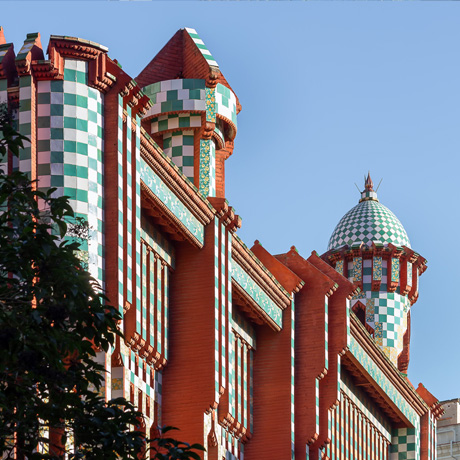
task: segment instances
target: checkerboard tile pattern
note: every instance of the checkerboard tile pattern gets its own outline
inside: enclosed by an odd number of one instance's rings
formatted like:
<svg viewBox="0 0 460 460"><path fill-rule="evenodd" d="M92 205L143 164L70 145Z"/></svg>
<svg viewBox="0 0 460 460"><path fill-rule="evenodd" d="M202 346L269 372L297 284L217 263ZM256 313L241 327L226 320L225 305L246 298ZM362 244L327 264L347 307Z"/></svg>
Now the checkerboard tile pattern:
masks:
<svg viewBox="0 0 460 460"><path fill-rule="evenodd" d="M81 257L88 262L88 269L104 288L104 283L103 180L103 94L87 85L87 62L67 59L64 65L64 81L39 81L37 85L37 176L39 189L45 190L51 187L56 187L55 196L66 195L70 197L70 203L76 215L87 220L90 228L88 241L83 243Z"/></svg>
<svg viewBox="0 0 460 460"><path fill-rule="evenodd" d="M384 291L371 291L367 290L354 297L351 302L353 306L356 302L360 301L366 305L366 321L374 330L374 337L376 344L380 346L393 363L397 365L397 358L403 348L403 338L404 334L407 329L407 314L410 308L410 302L408 298L397 293L393 293ZM382 262L386 265L386 260Z"/></svg>
<svg viewBox="0 0 460 460"><path fill-rule="evenodd" d="M151 99L153 105L147 112L146 117L156 114L179 111L195 111L202 112L206 110L206 93L205 80L197 79L175 79L173 80L167 80L152 84L143 88L143 92Z"/></svg>
<svg viewBox="0 0 460 460"><path fill-rule="evenodd" d="M328 245L328 250L340 248L345 245L351 246L353 243L362 242L366 245L370 246L373 241L384 243L391 243L397 246L405 245L410 248L410 242L406 232L398 218L387 208L377 201L362 201L343 216L333 232Z"/></svg>
<svg viewBox="0 0 460 460"><path fill-rule="evenodd" d="M216 112L231 121L232 121L235 126L237 126L237 118L236 97L234 93L228 88L220 83L218 83L216 87L215 97L216 107Z"/></svg>
<svg viewBox="0 0 460 460"><path fill-rule="evenodd" d="M31 127L32 121L31 117L32 91L32 83L31 76L21 76L19 79L19 122L18 126L20 134L21 134L31 139ZM23 141L24 148L20 150L19 157L19 169L30 177L32 168L31 157L31 144L27 141Z"/></svg>
<svg viewBox="0 0 460 460"><path fill-rule="evenodd" d="M174 130L184 128L201 128L201 115L192 113L180 113L178 114L173 114L161 115L158 117L152 119L151 126L151 133L157 133L169 130Z"/></svg>
<svg viewBox="0 0 460 460"><path fill-rule="evenodd" d="M420 457L419 443L417 433L419 431L414 428L399 428L392 431L392 442L390 448L390 460L418 460Z"/></svg>
<svg viewBox="0 0 460 460"><path fill-rule="evenodd" d="M163 138L163 150L164 154L171 158L172 162L178 166L180 171L192 182L194 181L194 131L178 131L170 133L166 133Z"/></svg>

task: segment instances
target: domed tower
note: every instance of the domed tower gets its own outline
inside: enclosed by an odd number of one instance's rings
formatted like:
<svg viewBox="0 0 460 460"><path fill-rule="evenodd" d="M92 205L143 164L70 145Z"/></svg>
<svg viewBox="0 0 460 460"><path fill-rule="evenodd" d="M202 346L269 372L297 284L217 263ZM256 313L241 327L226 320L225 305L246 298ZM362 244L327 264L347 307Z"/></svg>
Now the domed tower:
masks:
<svg viewBox="0 0 460 460"><path fill-rule="evenodd" d="M410 309L418 297L418 277L426 270L426 260L411 249L409 238L399 219L386 207L379 202L369 174L359 203L343 216L330 237L328 250L323 256L338 272L360 287L361 291L351 299L351 308L387 356L398 368L401 372L406 373L409 361L410 329Z"/></svg>

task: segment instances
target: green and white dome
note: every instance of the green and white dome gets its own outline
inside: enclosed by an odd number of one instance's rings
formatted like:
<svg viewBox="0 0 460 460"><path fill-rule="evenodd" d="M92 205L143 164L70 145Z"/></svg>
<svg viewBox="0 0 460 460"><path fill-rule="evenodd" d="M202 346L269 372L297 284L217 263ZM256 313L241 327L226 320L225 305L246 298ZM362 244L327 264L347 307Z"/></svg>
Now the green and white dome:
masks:
<svg viewBox="0 0 460 460"><path fill-rule="evenodd" d="M410 242L407 233L398 218L386 207L378 201L376 192L373 189L373 184L369 175L365 183L365 189L362 193L360 202L343 216L333 232L328 245L328 250L337 249L346 245L350 246L355 243L363 242L366 246L371 246L372 242L386 244L391 243L397 246L406 246L410 248Z"/></svg>

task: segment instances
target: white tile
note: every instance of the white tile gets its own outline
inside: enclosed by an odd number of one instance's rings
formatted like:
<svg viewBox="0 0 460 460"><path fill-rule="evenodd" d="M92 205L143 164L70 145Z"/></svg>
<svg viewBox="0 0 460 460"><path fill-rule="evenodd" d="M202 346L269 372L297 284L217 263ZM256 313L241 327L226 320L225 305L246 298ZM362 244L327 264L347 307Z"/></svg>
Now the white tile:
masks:
<svg viewBox="0 0 460 460"><path fill-rule="evenodd" d="M77 94L77 83L72 81L64 81L63 84L64 93L71 94Z"/></svg>
<svg viewBox="0 0 460 460"><path fill-rule="evenodd" d="M80 96L87 97L88 97L88 87L84 84L80 83L76 83L76 94Z"/></svg>
<svg viewBox="0 0 460 460"><path fill-rule="evenodd" d="M180 136L172 136L172 147L174 147L181 146L183 142L183 138L181 134Z"/></svg>
<svg viewBox="0 0 460 460"><path fill-rule="evenodd" d="M178 99L181 100L188 100L189 98L189 89L181 89L179 90L178 91Z"/></svg>
<svg viewBox="0 0 460 460"><path fill-rule="evenodd" d="M37 115L40 116L50 116L50 104L39 104L37 107Z"/></svg>
<svg viewBox="0 0 460 460"><path fill-rule="evenodd" d="M165 102L167 99L167 95L165 91L164 91L157 93L156 100L156 104L160 104L161 102Z"/></svg>
<svg viewBox="0 0 460 460"><path fill-rule="evenodd" d="M182 157L172 157L172 160L175 165L176 163L176 166L181 167L183 163L183 161Z"/></svg>
<svg viewBox="0 0 460 460"><path fill-rule="evenodd" d="M166 91L171 90L172 80L161 81L161 91Z"/></svg>
<svg viewBox="0 0 460 460"><path fill-rule="evenodd" d="M172 118L174 119L170 119L168 125L168 129L175 129L179 127L179 119L177 118Z"/></svg>
<svg viewBox="0 0 460 460"><path fill-rule="evenodd" d="M31 123L31 112L29 111L25 112L20 112L19 115L19 122L20 124L25 123Z"/></svg>
<svg viewBox="0 0 460 460"><path fill-rule="evenodd" d="M41 176L39 177L38 186L41 187L49 187L51 186L50 181L51 183L51 177L47 175L48 176Z"/></svg>
<svg viewBox="0 0 460 460"><path fill-rule="evenodd" d="M29 86L25 86L27 87L20 87L19 92L20 101L21 100L27 100L31 99L31 87Z"/></svg>
<svg viewBox="0 0 460 460"><path fill-rule="evenodd" d="M186 156L193 156L194 154L194 146L187 145L182 147L183 155Z"/></svg>
<svg viewBox="0 0 460 460"><path fill-rule="evenodd" d="M47 93L51 92L51 81L49 80L45 80L43 81L39 81L37 87L38 92L41 93Z"/></svg>
<svg viewBox="0 0 460 460"><path fill-rule="evenodd" d="M183 109L186 110L195 110L195 100L184 100L183 103Z"/></svg>
<svg viewBox="0 0 460 460"><path fill-rule="evenodd" d="M63 112L64 116L69 117L76 118L77 116L77 107L75 106L66 104L64 107Z"/></svg>
<svg viewBox="0 0 460 460"><path fill-rule="evenodd" d="M40 164L46 164L50 163L50 152L37 152L37 163Z"/></svg>
<svg viewBox="0 0 460 460"><path fill-rule="evenodd" d="M53 151L63 151L63 140L57 139L51 139L50 144L50 150Z"/></svg>
<svg viewBox="0 0 460 460"><path fill-rule="evenodd" d="M73 59L65 59L64 64L64 68L67 69L75 70L77 69L77 65L78 61Z"/></svg>
<svg viewBox="0 0 460 460"><path fill-rule="evenodd" d="M38 128L37 131L37 136L38 140L45 140L50 139L51 135L50 134L50 128Z"/></svg>
<svg viewBox="0 0 460 460"><path fill-rule="evenodd" d="M184 175L188 177L193 179L194 175L194 167L192 166L185 166L184 165L183 170Z"/></svg>
<svg viewBox="0 0 460 460"><path fill-rule="evenodd" d="M54 175L62 175L63 173L63 169L64 165L59 163L51 163L51 174Z"/></svg>
<svg viewBox="0 0 460 460"><path fill-rule="evenodd" d="M174 79L176 80L171 80L171 89L174 90L182 90L183 86L183 80L181 79Z"/></svg>
<svg viewBox="0 0 460 460"><path fill-rule="evenodd" d="M65 176L65 186L71 188L77 188L77 177L73 176Z"/></svg>
<svg viewBox="0 0 460 460"><path fill-rule="evenodd" d="M81 107L76 107L76 117L83 120L87 120L88 118L88 112L87 108Z"/></svg>

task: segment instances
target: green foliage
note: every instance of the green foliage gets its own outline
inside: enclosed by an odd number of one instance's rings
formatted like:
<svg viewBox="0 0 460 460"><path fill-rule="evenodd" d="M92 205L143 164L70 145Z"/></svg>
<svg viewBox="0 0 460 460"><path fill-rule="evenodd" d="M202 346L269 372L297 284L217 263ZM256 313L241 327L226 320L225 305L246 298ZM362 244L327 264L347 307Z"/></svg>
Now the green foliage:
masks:
<svg viewBox="0 0 460 460"><path fill-rule="evenodd" d="M66 197L52 198L53 188L45 193L36 191L25 174L18 172L8 175L0 173L0 456L13 459L13 449L17 449L19 458L37 459L61 459L66 454L68 459L136 459L145 442L142 433L132 428L139 425L141 415L125 398L106 402L100 394L104 378L104 368L95 361L97 350L107 351L119 333L116 323L121 319L118 310L107 304L96 282L81 266L75 254L78 250L78 244L65 237L67 230L66 220L73 218L73 212ZM17 155L24 139L8 123L0 122L0 156L6 155L8 150Z"/></svg>
<svg viewBox="0 0 460 460"><path fill-rule="evenodd" d="M165 426L160 428L158 428L159 436L151 440L151 445L150 449L151 457L156 460L200 460L201 456L193 450L200 451L205 451L205 448L199 444L195 444L191 445L187 443L181 442L173 438L165 436L164 435L170 431L178 429L170 426Z"/></svg>

